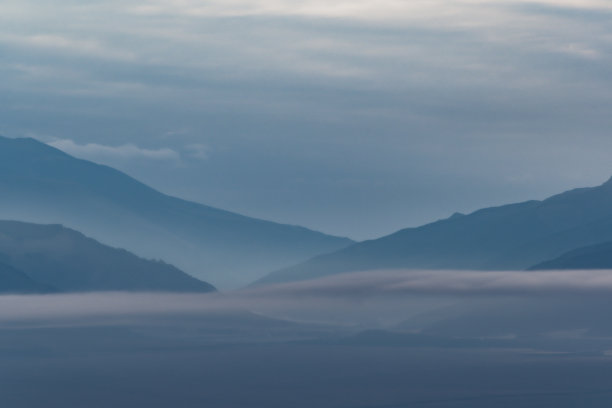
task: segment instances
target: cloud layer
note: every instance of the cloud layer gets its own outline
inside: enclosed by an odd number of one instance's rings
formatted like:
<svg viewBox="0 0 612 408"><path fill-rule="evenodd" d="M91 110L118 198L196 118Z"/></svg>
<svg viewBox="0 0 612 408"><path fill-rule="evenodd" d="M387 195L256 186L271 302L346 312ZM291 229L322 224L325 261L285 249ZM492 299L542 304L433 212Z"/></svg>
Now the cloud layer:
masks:
<svg viewBox="0 0 612 408"><path fill-rule="evenodd" d="M610 293L612 289L612 270L602 270L539 271L535 272L519 271L477 271L385 270L344 274L309 281L272 285L245 291L245 294L264 297L320 297L334 299L367 299L371 298L418 295L459 295L463 296L480 295L525 295L534 296L546 294L583 294Z"/></svg>
<svg viewBox="0 0 612 408"><path fill-rule="evenodd" d="M346 1L233 0L229 1L170 0L138 1L9 0L0 5L0 92L2 133L8 136L45 134L63 141L65 148L109 162L163 190L236 211L360 238L371 237L452 214L494 204L541 197L575 186L594 185L609 178L611 84L612 14L609 2L560 0ZM175 166L172 160L147 165L110 161L117 156L158 158L175 156L173 152L195 159L186 166ZM186 130L170 139L166 135L178 129ZM189 151L186 146L207 146Z"/></svg>
<svg viewBox="0 0 612 408"><path fill-rule="evenodd" d="M22 296L12 295L0 296L0 323L26 321L85 320L90 317L102 320L119 321L140 316L204 315L230 313L238 311L261 312L274 316L312 317L350 322L372 316L384 320L391 307L396 315L405 317L452 304L462 299L493 298L498 301L518 297L536 300L573 297L592 299L612 295L612 271L549 271L527 272L437 271L407 271L396 270L355 273L309 281L267 286L219 294L206 295L103 293Z"/></svg>

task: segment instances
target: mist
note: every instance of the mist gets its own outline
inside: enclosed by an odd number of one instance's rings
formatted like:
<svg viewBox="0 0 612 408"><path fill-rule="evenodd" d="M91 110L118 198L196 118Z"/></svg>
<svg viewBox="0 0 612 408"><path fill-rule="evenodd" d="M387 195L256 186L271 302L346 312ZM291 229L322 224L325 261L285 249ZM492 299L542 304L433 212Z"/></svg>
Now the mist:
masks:
<svg viewBox="0 0 612 408"><path fill-rule="evenodd" d="M484 322L478 329L478 319L509 319L515 321L506 328L508 332L519 331L534 324L546 314L556 315L554 320L558 330L572 330L577 318L597 325L596 330L612 330L612 326L604 318L607 309L602 308L612 293L612 270L531 271L467 271L382 270L344 274L308 281L255 287L220 293L201 294L106 292L36 295L6 295L0 297L0 326L71 324L76 325L148 323L183 318L201 320L223 316L252 316L294 324L326 325L329 330L391 328L417 319L422 326L412 330L426 331L447 322L450 318L472 320L470 324L480 333L485 333L490 325Z"/></svg>
<svg viewBox="0 0 612 408"><path fill-rule="evenodd" d="M114 407L214 406L219 407L397 407L401 406L482 407L501 402L528 407L571 407L570 402L608 404L612 397L602 373L612 367L612 325L608 317L611 305L612 271L489 272L392 270L363 272L305 282L251 288L223 293L193 294L100 292L94 293L0 296L0 355L4 359L0 375L0 398L7 407L69 406Z"/></svg>

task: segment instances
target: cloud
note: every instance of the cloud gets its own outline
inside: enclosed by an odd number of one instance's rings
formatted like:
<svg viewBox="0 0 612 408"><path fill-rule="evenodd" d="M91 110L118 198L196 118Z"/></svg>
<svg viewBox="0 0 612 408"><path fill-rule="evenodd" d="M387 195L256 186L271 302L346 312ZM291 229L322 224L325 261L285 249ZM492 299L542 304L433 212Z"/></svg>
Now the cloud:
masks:
<svg viewBox="0 0 612 408"><path fill-rule="evenodd" d="M9 34L4 34L0 36L0 42L9 45L21 47L30 47L55 53L78 54L89 57L123 61L133 61L136 55L128 50L103 44L98 41L51 34L45 34L27 35L21 36Z"/></svg>
<svg viewBox="0 0 612 408"><path fill-rule="evenodd" d="M79 144L69 139L60 139L47 143L50 145L74 156L92 160L117 159L138 159L161 160L167 160L176 161L180 160L180 154L176 151L170 148L148 149L139 147L133 144L126 144L118 146L109 146L95 143Z"/></svg>
<svg viewBox="0 0 612 408"><path fill-rule="evenodd" d="M210 302L209 298L199 295L153 294L99 292L101 293L51 295L47 296L11 295L0 296L0 304L6 307L0 314L0 321L10 321L34 319L71 319L83 317L117 317L159 315L186 314L196 312L205 313L215 309L215 304Z"/></svg>
<svg viewBox="0 0 612 408"><path fill-rule="evenodd" d="M342 18L368 20L403 21L437 17L448 18L460 16L466 18L466 10L484 13L492 2L488 0L473 1L463 0L406 1L388 0L364 0L342 1L305 0L298 3L290 0L241 0L221 1L217 0L204 2L196 0L184 0L179 2L170 0L153 0L144 5L127 4L126 9L130 12L140 15L182 15L192 17L215 17L268 15L285 16L300 16L330 18ZM538 1L526 0L496 2L503 4L518 4L552 6L560 6L577 10L610 10L609 2L600 1L542 0ZM477 20L475 15L473 21ZM461 23L463 19L456 22Z"/></svg>
<svg viewBox="0 0 612 408"><path fill-rule="evenodd" d="M299 282L272 285L246 290L244 294L263 298L286 297L290 298L319 297L334 299L361 299L425 294L436 295L466 296L471 295L530 295L571 293L580 294L612 293L612 270L529 271L493 271L462 271L444 270L440 271L422 270L383 270L343 274L325 278Z"/></svg>
<svg viewBox="0 0 612 408"><path fill-rule="evenodd" d="M207 294L135 293L105 292L82 294L36 295L0 295L0 321L12 321L21 319L74 318L90 316L124 317L133 316L185 314L193 315L243 310L263 310L273 314L291 310L325 310L328 314L343 308L348 313L355 313L355 305L370 305L374 308L389 301L407 305L417 300L419 295L438 299L435 305L444 304L440 299L447 297L455 299L491 296L497 299L519 296L542 300L542 295L561 296L571 295L591 297L598 295L612 295L612 270L540 271L529 272L517 271L492 272L480 271L430 271L389 270L352 273L308 281L265 286L222 293ZM403 315L410 311L401 310Z"/></svg>

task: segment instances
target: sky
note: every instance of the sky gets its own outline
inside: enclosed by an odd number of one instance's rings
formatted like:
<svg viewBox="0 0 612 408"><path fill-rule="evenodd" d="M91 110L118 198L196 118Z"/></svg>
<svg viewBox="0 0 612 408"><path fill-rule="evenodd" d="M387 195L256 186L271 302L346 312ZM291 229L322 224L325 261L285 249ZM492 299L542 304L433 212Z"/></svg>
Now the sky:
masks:
<svg viewBox="0 0 612 408"><path fill-rule="evenodd" d="M279 0L3 0L0 7L0 134L11 137L34 137L74 155L116 167L166 193L249 215L359 239L372 238L461 212L509 202L541 198L574 187L600 184L611 176L612 126L612 4L606 1L402 0L303 1Z"/></svg>

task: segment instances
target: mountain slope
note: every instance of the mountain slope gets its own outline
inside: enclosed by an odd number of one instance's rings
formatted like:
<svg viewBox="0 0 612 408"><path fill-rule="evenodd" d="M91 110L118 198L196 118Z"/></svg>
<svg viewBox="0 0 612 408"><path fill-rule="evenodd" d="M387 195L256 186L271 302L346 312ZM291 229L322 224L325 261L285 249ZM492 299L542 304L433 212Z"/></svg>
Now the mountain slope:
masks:
<svg viewBox="0 0 612 408"><path fill-rule="evenodd" d="M351 271L391 268L460 269L524 269L578 247L612 240L612 180L598 187L576 189L552 197L543 201L531 201L480 210L468 215L458 215L416 228L408 228L379 239L356 244L342 250L317 257L292 267L281 269L261 279L258 283L273 283L307 279Z"/></svg>
<svg viewBox="0 0 612 408"><path fill-rule="evenodd" d="M26 273L19 278L25 283L37 281L40 288L50 286L66 292L84 291L160 291L183 292L208 292L216 290L210 284L197 280L172 266L162 262L142 259L127 251L106 246L73 230L57 225L41 225L10 221L0 221L0 249L2 265L11 265L4 275L12 270L14 275L19 271Z"/></svg>
<svg viewBox="0 0 612 408"><path fill-rule="evenodd" d="M54 288L37 282L18 269L4 263L0 263L0 294L37 294L52 293L56 291Z"/></svg>
<svg viewBox="0 0 612 408"><path fill-rule="evenodd" d="M612 269L612 242L605 242L607 243L598 244L580 248L567 252L556 258L548 261L543 262L530 268L530 270L546 270L585 269Z"/></svg>
<svg viewBox="0 0 612 408"><path fill-rule="evenodd" d="M112 168L77 159L34 139L10 139L0 137L0 189L2 196L0 203L0 216L5 219L16 219L39 223L59 223L78 230L103 242L130 250L146 258L162 258L178 266L193 275L223 286L237 286L248 283L270 270L295 263L319 254L340 249L352 243L349 239L330 236L300 227L284 225L255 219L165 195Z"/></svg>

